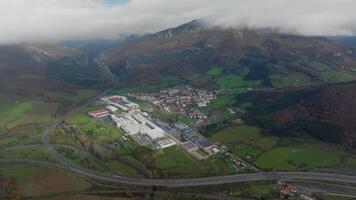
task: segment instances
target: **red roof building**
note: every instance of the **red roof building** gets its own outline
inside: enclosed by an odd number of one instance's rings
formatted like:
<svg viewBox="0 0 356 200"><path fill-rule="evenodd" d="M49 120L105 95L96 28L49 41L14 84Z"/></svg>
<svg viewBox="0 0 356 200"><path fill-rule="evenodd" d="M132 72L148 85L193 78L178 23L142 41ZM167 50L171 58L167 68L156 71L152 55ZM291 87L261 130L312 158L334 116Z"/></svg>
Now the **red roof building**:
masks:
<svg viewBox="0 0 356 200"><path fill-rule="evenodd" d="M89 115L94 118L98 118L108 116L110 114L108 110L104 108L101 109L89 112L88 115Z"/></svg>

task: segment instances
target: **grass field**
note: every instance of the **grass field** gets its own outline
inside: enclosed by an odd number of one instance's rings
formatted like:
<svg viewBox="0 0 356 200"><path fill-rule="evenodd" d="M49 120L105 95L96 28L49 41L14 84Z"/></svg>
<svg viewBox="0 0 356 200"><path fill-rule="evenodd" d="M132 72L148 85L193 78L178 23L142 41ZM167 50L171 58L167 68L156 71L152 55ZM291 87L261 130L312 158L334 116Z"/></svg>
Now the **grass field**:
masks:
<svg viewBox="0 0 356 200"><path fill-rule="evenodd" d="M52 160L51 157L43 147L30 147L32 148L28 148L18 149L14 150L0 153L0 157L3 158L25 159L39 160L42 161L50 161Z"/></svg>
<svg viewBox="0 0 356 200"><path fill-rule="evenodd" d="M251 160L254 160L266 150L269 150L275 147L278 143L279 139L276 137L265 137L261 135L259 128L251 126L245 125L239 125L241 126L230 127L225 129L210 136L210 139L216 142L226 145L231 148L231 152L235 155L239 157L244 158L247 156L251 157Z"/></svg>
<svg viewBox="0 0 356 200"><path fill-rule="evenodd" d="M121 174L130 175L140 175L141 173L134 168L118 161L116 160L112 160L107 162L107 166L108 166L115 171Z"/></svg>
<svg viewBox="0 0 356 200"><path fill-rule="evenodd" d="M246 90L248 87L252 87L261 85L262 81L261 80L253 81L249 81L244 79L245 74L243 74L238 76L236 75L225 75L220 77L217 82L219 88L224 89L229 89L233 92L238 94L241 93L246 92Z"/></svg>
<svg viewBox="0 0 356 200"><path fill-rule="evenodd" d="M41 143L41 139L42 133L45 127L45 125L41 124L39 125L28 125L15 128L9 131L7 135L0 139L0 148L3 147L7 147L16 145L33 144L37 144Z"/></svg>
<svg viewBox="0 0 356 200"><path fill-rule="evenodd" d="M0 174L12 177L17 181L20 193L26 196L32 196L73 191L83 191L91 187L90 183L80 178L68 173L58 170L42 167L33 166L15 165L10 165L6 166L0 166Z"/></svg>
<svg viewBox="0 0 356 200"><path fill-rule="evenodd" d="M223 96L219 96L215 99L206 107L201 110L205 113L208 113L217 110L224 110L235 102L234 98L231 96L225 95Z"/></svg>
<svg viewBox="0 0 356 200"><path fill-rule="evenodd" d="M231 190L231 193L229 193L233 196L242 197L246 197L262 199L269 199L273 197L273 184L269 183L261 184L262 183L258 184L246 184L237 186L233 186L230 190Z"/></svg>
<svg viewBox="0 0 356 200"><path fill-rule="evenodd" d="M206 73L210 76L218 76L222 74L222 69L220 68L215 67L211 69Z"/></svg>
<svg viewBox="0 0 356 200"><path fill-rule="evenodd" d="M75 125L79 125L80 129L89 136L96 139L105 138L110 139L118 139L123 135L122 131L115 126L110 120L106 119L94 119L89 116L88 117L87 111L97 109L94 107L88 107L90 108L85 108L80 112L71 117L69 121L70 123Z"/></svg>
<svg viewBox="0 0 356 200"><path fill-rule="evenodd" d="M260 131L257 127L253 127L245 125L241 125L243 126L238 126L225 129L213 135L211 139L213 139L213 140L224 144L240 142L249 142L254 139L258 137L262 137L260 135Z"/></svg>
<svg viewBox="0 0 356 200"><path fill-rule="evenodd" d="M273 75L270 76L273 87L277 88L292 87L300 87L309 86L314 84L312 80L304 74L295 72L295 73L286 74L282 75L277 74Z"/></svg>
<svg viewBox="0 0 356 200"><path fill-rule="evenodd" d="M279 170L290 171L316 168L331 167L356 167L356 157L351 155L350 153L345 153L343 147L330 147L330 145L310 139L302 139L291 143L289 139L283 139L276 137L267 136L262 136L258 128L246 125L227 128L211 136L212 140L231 147L231 152L237 156L245 159L257 166L257 167L268 170Z"/></svg>
<svg viewBox="0 0 356 200"><path fill-rule="evenodd" d="M27 125L43 123L47 123L53 120L53 115L57 110L60 104L54 103L48 103L41 100L34 99L32 100L27 99L24 97L15 95L7 94L0 94L0 131L11 129L18 127Z"/></svg>
<svg viewBox="0 0 356 200"><path fill-rule="evenodd" d="M71 150L65 150L60 148L56 150L58 150L60 154L67 158L71 160L75 163L85 168L101 172L107 172L105 168L104 168L93 160L88 157L88 156L89 155L83 154L80 152L75 151Z"/></svg>
<svg viewBox="0 0 356 200"><path fill-rule="evenodd" d="M333 167L342 166L343 164L341 159L343 155L340 151L336 151L327 147L328 146L313 144L303 145L283 147L278 147L264 153L255 161L255 165L259 167L264 169L275 170L284 170L289 171L293 170L306 169L328 167Z"/></svg>
<svg viewBox="0 0 356 200"><path fill-rule="evenodd" d="M235 170L230 163L227 162L222 155L218 155L211 157L206 160L198 160L186 154L184 151L177 147L169 147L171 148L164 149L164 153L156 156L155 161L156 166L165 176L170 177L186 176L192 177L214 175L224 175L231 174L235 173Z"/></svg>
<svg viewBox="0 0 356 200"><path fill-rule="evenodd" d="M164 153L156 157L155 162L156 167L161 170L161 171L167 175L171 176L178 175L188 175L201 174L202 170L202 165L198 161L191 157L190 157L177 147L172 147L164 150Z"/></svg>
<svg viewBox="0 0 356 200"><path fill-rule="evenodd" d="M78 90L77 93L74 94L60 91L61 92L57 92L56 95L62 98L67 101L74 102L79 102L89 98L97 94L97 91L93 89L81 89L83 90Z"/></svg>

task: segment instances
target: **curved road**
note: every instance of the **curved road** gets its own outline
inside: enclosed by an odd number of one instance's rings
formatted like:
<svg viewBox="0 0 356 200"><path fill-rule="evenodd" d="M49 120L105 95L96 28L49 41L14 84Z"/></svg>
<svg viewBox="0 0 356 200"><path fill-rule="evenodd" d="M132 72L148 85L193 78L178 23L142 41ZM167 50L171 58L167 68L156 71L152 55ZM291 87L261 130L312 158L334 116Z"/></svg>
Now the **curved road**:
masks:
<svg viewBox="0 0 356 200"><path fill-rule="evenodd" d="M225 176L221 176L201 178L181 179L152 179L138 178L104 174L84 168L72 162L58 153L50 143L50 135L61 122L64 119L72 113L74 113L81 108L95 101L99 97L111 90L107 90L99 94L55 120L43 133L42 142L44 147L50 154L54 160L58 162L60 166L44 162L24 160L9 159L0 161L9 163L18 162L49 165L53 167L59 167L84 176L98 180L115 183L151 186L183 187L192 186L201 186L222 184L252 181L273 180L281 179L290 180L310 180L331 181L352 183L356 183L356 176L345 175L325 173L303 172L266 172L247 174L241 174Z"/></svg>

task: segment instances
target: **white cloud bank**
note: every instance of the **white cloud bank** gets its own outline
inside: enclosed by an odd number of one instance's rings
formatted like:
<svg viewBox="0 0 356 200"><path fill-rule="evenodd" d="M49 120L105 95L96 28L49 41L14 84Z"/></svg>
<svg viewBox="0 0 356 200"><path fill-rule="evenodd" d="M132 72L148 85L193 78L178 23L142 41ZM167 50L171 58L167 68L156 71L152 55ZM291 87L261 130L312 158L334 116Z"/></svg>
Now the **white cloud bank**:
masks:
<svg viewBox="0 0 356 200"><path fill-rule="evenodd" d="M204 18L214 25L239 27L244 26L255 28L277 28L283 31L293 32L306 35L356 35L356 0L350 0L130 0L125 5L111 6L100 0L0 0L0 43L7 43L51 41L57 41L73 39L108 38L115 38L121 33L140 33L153 32L174 26L196 19Z"/></svg>

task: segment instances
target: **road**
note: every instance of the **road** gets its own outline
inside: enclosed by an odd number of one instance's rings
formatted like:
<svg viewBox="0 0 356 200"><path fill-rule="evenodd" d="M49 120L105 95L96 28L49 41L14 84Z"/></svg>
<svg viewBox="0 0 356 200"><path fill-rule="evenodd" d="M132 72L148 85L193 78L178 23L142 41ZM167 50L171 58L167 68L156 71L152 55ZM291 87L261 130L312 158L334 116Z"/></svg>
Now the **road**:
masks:
<svg viewBox="0 0 356 200"><path fill-rule="evenodd" d="M254 181L273 180L283 179L284 180L307 180L330 181L352 183L356 183L356 176L327 173L307 172L262 172L247 174L241 174L225 176L220 176L200 178L180 179L156 179L138 178L115 175L108 175L84 168L74 163L61 155L55 150L55 145L50 145L50 136L57 126L59 126L63 119L64 119L72 113L74 113L83 107L97 100L99 97L108 91L105 91L92 98L84 103L68 112L62 116L57 118L49 127L44 130L42 138L42 142L43 146L58 164L49 163L47 162L26 160L14 159L6 159L0 160L0 162L13 163L23 163L45 165L64 169L80 175L100 181L115 183L135 185L148 186L180 187L215 185L233 183L237 183Z"/></svg>
<svg viewBox="0 0 356 200"><path fill-rule="evenodd" d="M104 174L76 166L69 163L65 166L48 162L22 159L1 159L0 163L15 163L39 165L43 165L48 167L64 169L86 177L101 181L114 183L135 185L148 186L178 187L203 186L245 182L269 180L276 180L280 179L287 180L305 180L328 181L351 183L356 183L356 176L311 172L268 172L245 174L222 176L200 178L180 179L152 179L128 177Z"/></svg>

